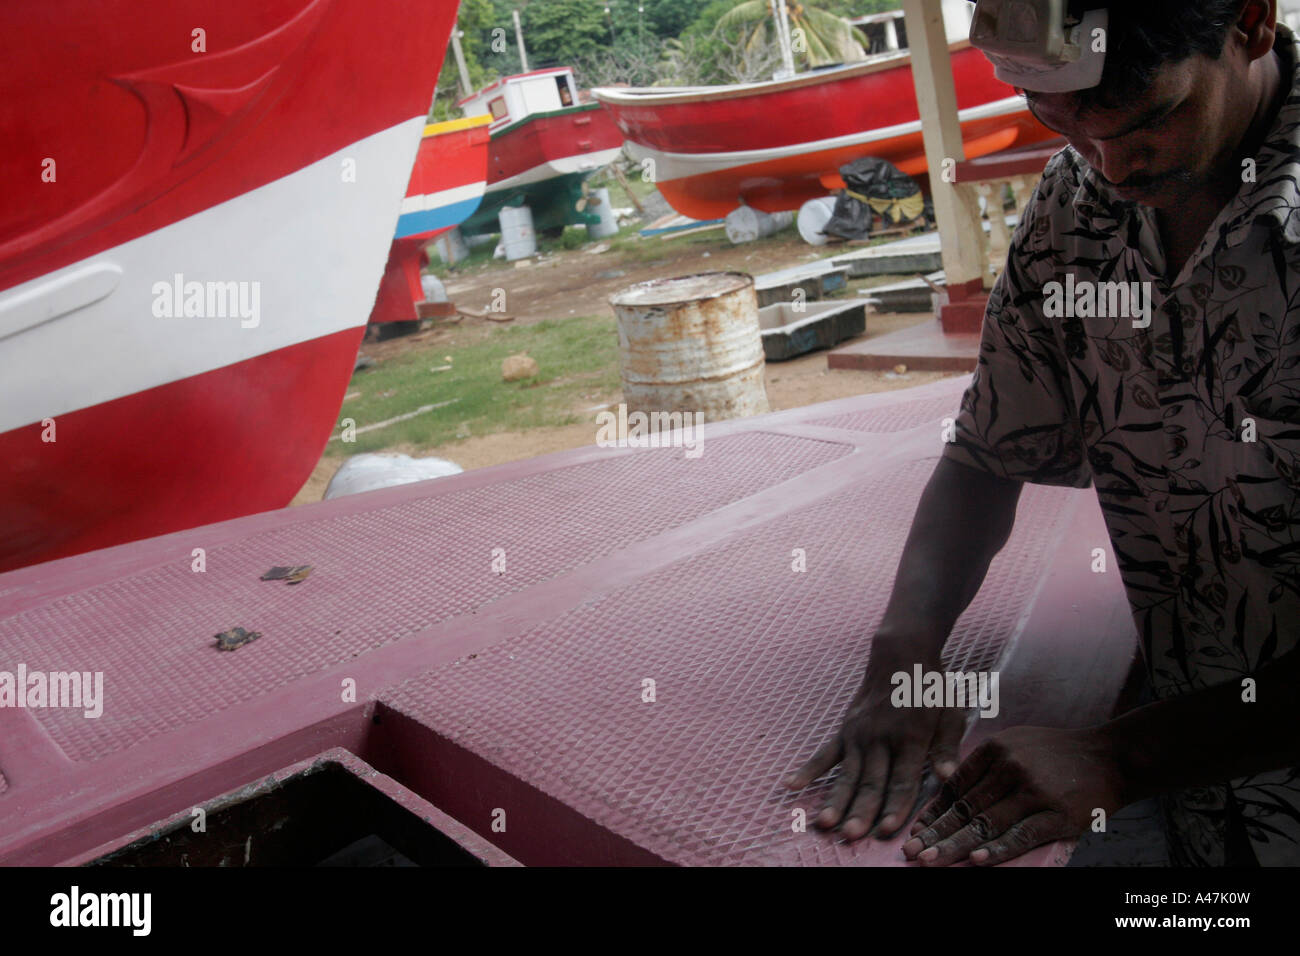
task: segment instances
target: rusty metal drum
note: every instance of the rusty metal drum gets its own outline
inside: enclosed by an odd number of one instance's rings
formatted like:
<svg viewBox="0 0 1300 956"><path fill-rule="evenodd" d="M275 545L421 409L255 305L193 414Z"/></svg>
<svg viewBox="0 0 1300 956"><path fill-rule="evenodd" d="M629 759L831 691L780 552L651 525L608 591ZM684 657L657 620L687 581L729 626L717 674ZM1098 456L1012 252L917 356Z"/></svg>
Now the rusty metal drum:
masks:
<svg viewBox="0 0 1300 956"><path fill-rule="evenodd" d="M765 363L753 277L743 273L717 272L643 282L622 290L610 299L617 320L624 399L630 412L696 412L713 421L764 413L769 410L764 381Z"/></svg>

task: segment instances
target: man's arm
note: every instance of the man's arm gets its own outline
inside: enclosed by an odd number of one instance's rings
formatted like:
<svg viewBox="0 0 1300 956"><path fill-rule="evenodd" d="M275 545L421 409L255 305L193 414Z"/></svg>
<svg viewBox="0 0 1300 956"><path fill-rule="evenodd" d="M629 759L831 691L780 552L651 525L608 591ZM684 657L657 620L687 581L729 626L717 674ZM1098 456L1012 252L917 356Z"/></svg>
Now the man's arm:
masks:
<svg viewBox="0 0 1300 956"><path fill-rule="evenodd" d="M919 793L923 767L928 758L942 779L957 768L957 754L965 723L962 711L937 709L901 710L890 705L891 675L919 663L927 669L938 669L940 653L956 620L977 593L991 561L1009 537L1022 484L941 457L923 493L906 542L885 614L873 637L867 672L838 733L784 783L793 789L803 789L840 762L844 767L815 823L823 828L840 824L841 833L851 841L869 832L879 816L878 836L894 834L910 814Z"/></svg>
<svg viewBox="0 0 1300 956"><path fill-rule="evenodd" d="M1254 685L1248 702L1244 681L1234 681L1141 707L1100 726L1099 731L1111 742L1123 783L1123 797L1126 804L1168 791L1219 783L1260 772L1300 766L1300 650L1293 650L1252 674Z"/></svg>
<svg viewBox="0 0 1300 956"><path fill-rule="evenodd" d="M957 619L977 594L993 558L1005 544L1011 532L1023 483L965 466L945 457L940 459L922 495L901 559L886 611L873 640L872 653L900 651L912 660L937 659Z"/></svg>

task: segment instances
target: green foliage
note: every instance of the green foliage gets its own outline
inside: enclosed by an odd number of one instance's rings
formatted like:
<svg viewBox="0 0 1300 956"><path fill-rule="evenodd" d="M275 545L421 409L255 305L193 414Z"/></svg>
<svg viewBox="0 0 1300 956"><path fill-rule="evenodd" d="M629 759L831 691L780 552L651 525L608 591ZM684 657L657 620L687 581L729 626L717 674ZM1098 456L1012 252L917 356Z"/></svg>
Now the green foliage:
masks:
<svg viewBox="0 0 1300 956"><path fill-rule="evenodd" d="M602 5L591 0L536 0L520 11L530 67L535 68L548 65L570 65L574 59L594 54L610 43L611 37L608 21L604 14Z"/></svg>
<svg viewBox="0 0 1300 956"><path fill-rule="evenodd" d="M844 17L854 17L900 9L902 5L901 0L824 0L818 5L828 12Z"/></svg>
<svg viewBox="0 0 1300 956"><path fill-rule="evenodd" d="M642 4L645 8L646 25L661 39L676 37L695 19L699 11L699 0L643 0Z"/></svg>
<svg viewBox="0 0 1300 956"><path fill-rule="evenodd" d="M485 38L489 37L496 15L492 0L461 0L456 28L464 33L461 43L472 87L480 88L496 77L483 63L483 52L487 45ZM450 43L446 51L429 117L431 123L459 116L460 112L454 105L464 94L460 86L458 67Z"/></svg>
<svg viewBox="0 0 1300 956"><path fill-rule="evenodd" d="M736 6L736 0L711 0L700 9L697 16L683 32L683 37L702 37L714 34L719 20L732 9Z"/></svg>

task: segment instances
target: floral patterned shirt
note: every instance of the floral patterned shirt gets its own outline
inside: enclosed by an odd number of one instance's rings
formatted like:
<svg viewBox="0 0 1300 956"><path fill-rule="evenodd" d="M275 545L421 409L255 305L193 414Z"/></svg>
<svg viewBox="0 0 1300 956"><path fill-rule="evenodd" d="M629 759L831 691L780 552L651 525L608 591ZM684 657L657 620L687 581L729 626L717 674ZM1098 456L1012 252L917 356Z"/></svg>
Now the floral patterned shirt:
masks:
<svg viewBox="0 0 1300 956"><path fill-rule="evenodd" d="M1051 159L1014 235L1007 266L990 295L976 369L944 456L1022 482L1096 488L1138 632L1153 694L1160 699L1242 679L1296 647L1300 632L1300 212L1300 83L1293 34L1280 25L1277 47L1292 89L1238 194L1222 211L1176 279L1170 283L1154 212L1114 195L1073 148ZM1300 767L1190 790L1166 797L1174 862L1197 864L1300 864ZM1113 292L1122 281L1150 294L1148 311L1125 305Z"/></svg>

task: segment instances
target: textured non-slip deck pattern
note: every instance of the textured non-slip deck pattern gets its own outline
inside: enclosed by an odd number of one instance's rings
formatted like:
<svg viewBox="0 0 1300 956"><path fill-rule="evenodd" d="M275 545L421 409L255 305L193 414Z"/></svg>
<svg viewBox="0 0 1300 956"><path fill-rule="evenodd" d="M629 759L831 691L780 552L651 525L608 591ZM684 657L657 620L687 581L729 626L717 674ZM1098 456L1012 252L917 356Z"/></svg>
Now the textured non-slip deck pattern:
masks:
<svg viewBox="0 0 1300 956"><path fill-rule="evenodd" d="M113 706L95 721L68 710L33 711L64 752L78 760L95 759L254 697L440 622L463 615L510 593L541 584L562 573L847 454L852 446L785 436L739 435L722 439L673 481L674 459L650 452L559 468L498 485L405 500L375 511L321 516L285 529L269 529L206 551L204 573L194 573L189 555L61 597L0 621L0 645L7 657L40 671L72 669L109 674L153 674L149 681L114 682ZM276 638L214 660L209 652L214 634L236 625ZM312 564L309 580L297 586L259 579L271 565ZM504 549L508 574L490 573L495 548ZM207 535L198 530L182 537L204 549Z"/></svg>
<svg viewBox="0 0 1300 956"><path fill-rule="evenodd" d="M0 670L104 672L104 712L97 720L68 709L0 710L0 863L81 861L151 824L333 747L345 747L523 863L898 864L898 842L845 844L792 826L799 810L814 811L826 782L801 795L785 794L776 781L833 731L858 682L917 501L941 448L942 420L955 414L964 377L931 386L708 426L698 459L677 448L583 450L217 525L0 575ZM976 722L967 743L1011 723L1085 724L1105 718L1114 704L1134 652L1132 628L1118 575L1091 573L1092 548L1108 546L1093 492L1032 487L1024 493L1015 532L948 645L949 667L1001 671L1001 715ZM217 652L212 635L238 624L263 636L235 652ZM271 565L312 565L302 584L258 580ZM1023 858L1030 864L1062 862L1069 848L1058 844ZM192 570L195 548L205 549L206 571ZM516 822L501 832L494 814Z"/></svg>

